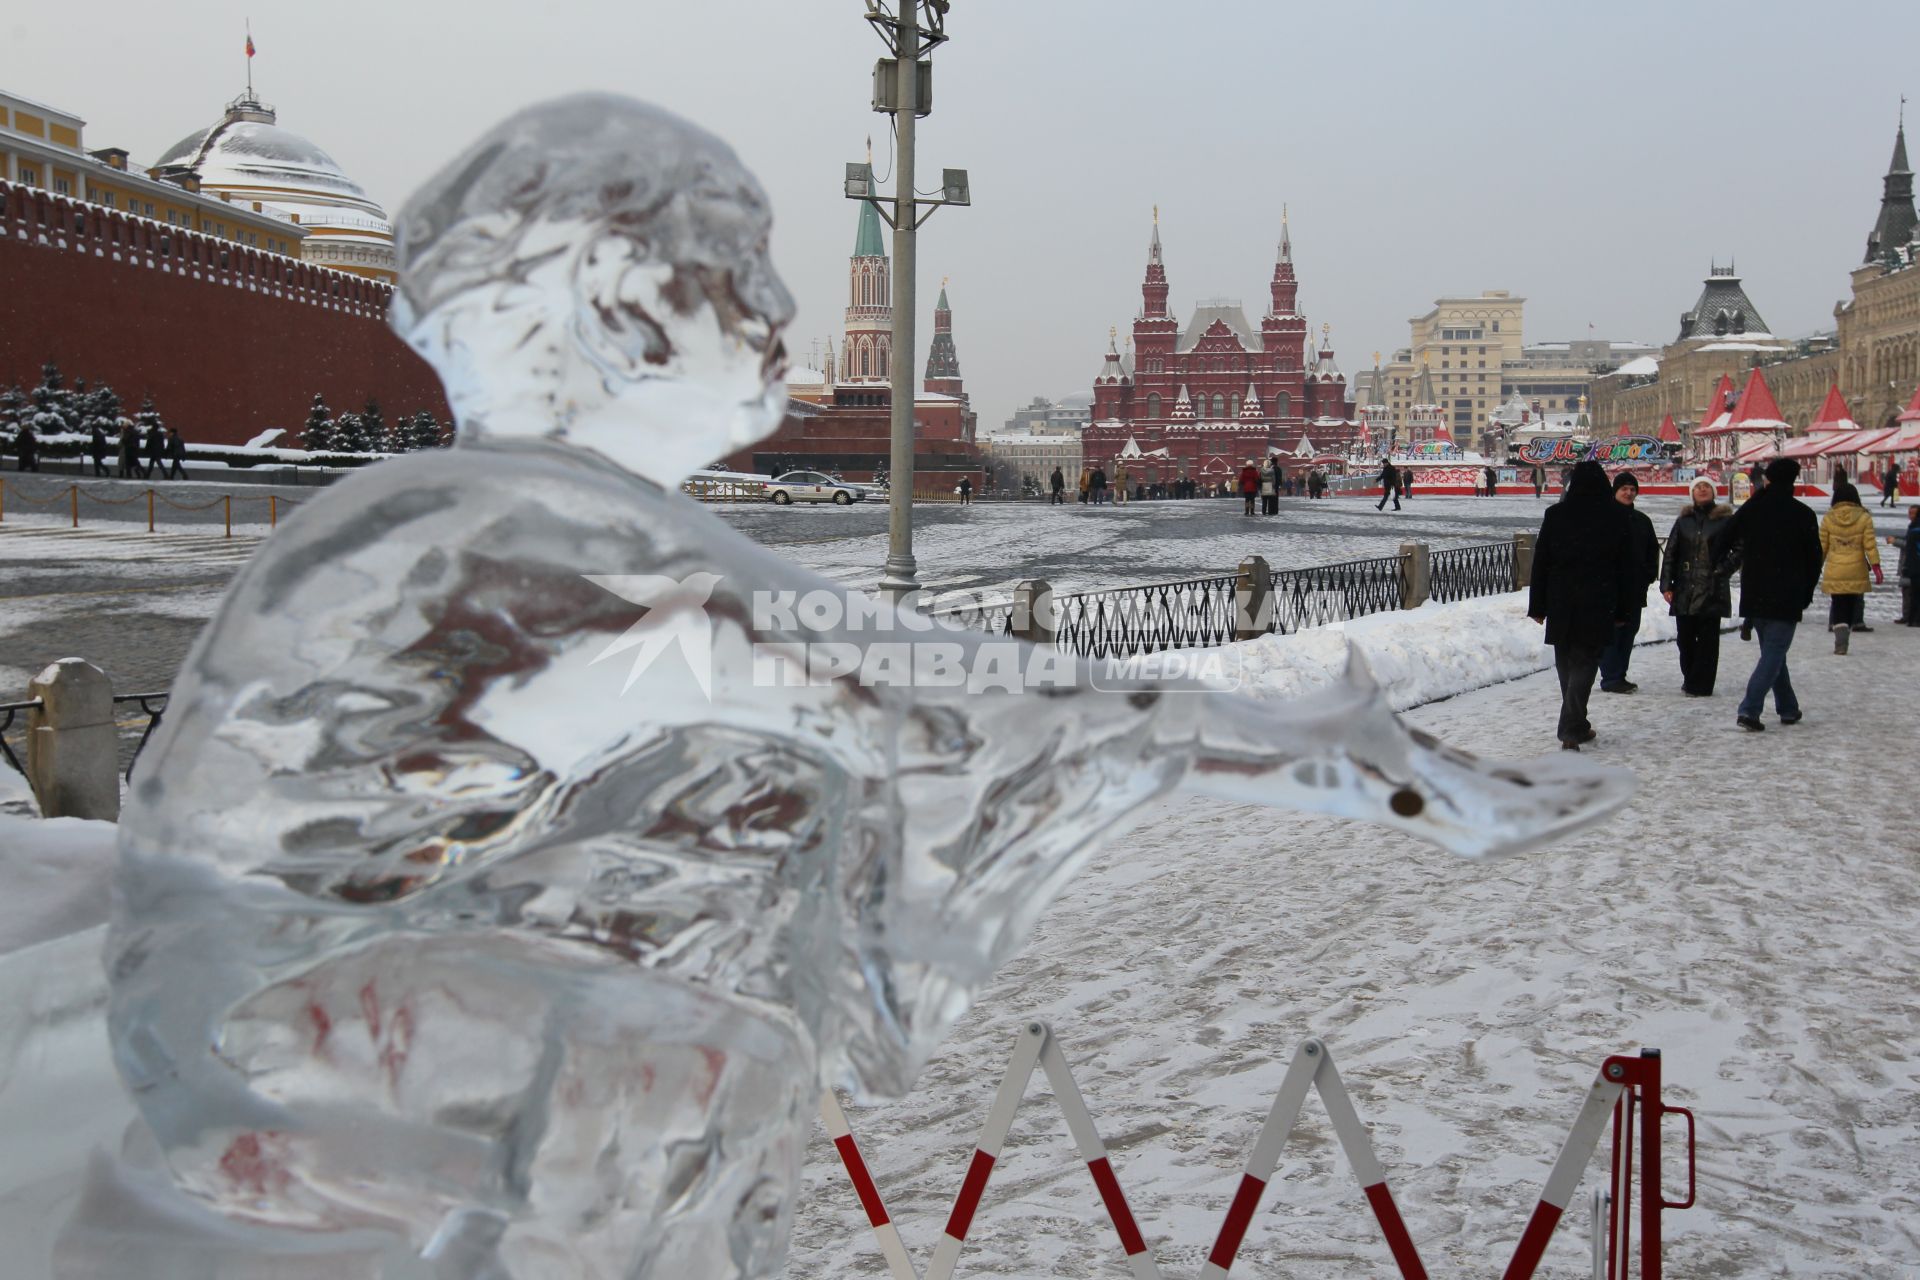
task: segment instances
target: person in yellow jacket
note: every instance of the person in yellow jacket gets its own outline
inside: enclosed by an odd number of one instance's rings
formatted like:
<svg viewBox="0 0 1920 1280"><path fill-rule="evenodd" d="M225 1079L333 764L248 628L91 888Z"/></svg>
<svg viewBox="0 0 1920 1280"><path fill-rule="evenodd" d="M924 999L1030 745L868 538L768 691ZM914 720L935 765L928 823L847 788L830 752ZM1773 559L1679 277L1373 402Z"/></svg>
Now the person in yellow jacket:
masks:
<svg viewBox="0 0 1920 1280"><path fill-rule="evenodd" d="M1092 472L1090 467L1083 467L1079 477L1078 487L1079 491L1079 501L1082 505L1088 502Z"/></svg>
<svg viewBox="0 0 1920 1280"><path fill-rule="evenodd" d="M1875 583L1883 581L1873 520L1862 505L1857 489L1843 480L1835 485L1832 503L1819 528L1820 543L1825 560L1821 589L1830 596L1830 623L1836 655L1848 653L1851 634L1872 630L1864 624L1864 595L1870 590L1869 570Z"/></svg>

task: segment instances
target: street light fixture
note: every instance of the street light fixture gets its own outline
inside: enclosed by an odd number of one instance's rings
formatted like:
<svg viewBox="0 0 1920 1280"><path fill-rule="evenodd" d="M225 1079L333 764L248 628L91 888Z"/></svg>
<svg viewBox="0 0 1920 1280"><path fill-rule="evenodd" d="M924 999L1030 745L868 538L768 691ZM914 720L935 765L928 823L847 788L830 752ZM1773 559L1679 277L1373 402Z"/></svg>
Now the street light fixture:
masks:
<svg viewBox="0 0 1920 1280"><path fill-rule="evenodd" d="M844 196L871 204L894 231L891 356L891 464L889 474L889 552L880 583L881 590L898 597L919 591L912 545L912 509L915 429L914 328L917 228L940 205L970 205L970 188L966 170L944 169L939 199L918 199L914 192L915 122L931 111L931 51L948 38L944 30L949 0L867 0L865 16L892 55L876 64L873 81L873 110L893 115L897 141L896 192L884 198L875 190L870 161L845 165Z"/></svg>

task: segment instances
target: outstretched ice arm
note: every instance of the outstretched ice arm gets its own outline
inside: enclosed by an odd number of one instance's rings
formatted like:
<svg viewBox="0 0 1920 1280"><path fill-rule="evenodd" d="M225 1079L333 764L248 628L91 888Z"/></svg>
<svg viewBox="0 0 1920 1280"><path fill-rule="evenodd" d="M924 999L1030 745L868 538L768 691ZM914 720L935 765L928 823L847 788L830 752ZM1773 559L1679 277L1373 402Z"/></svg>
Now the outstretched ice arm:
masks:
<svg viewBox="0 0 1920 1280"><path fill-rule="evenodd" d="M1554 757L1521 762L1483 761L1402 723L1356 650L1350 652L1346 678L1332 689L1278 706L1228 694L1195 697L1195 756L1183 784L1187 790L1239 802L1293 808L1382 823L1432 841L1468 858L1509 853L1546 843L1603 819L1628 799L1634 783L1625 771Z"/></svg>

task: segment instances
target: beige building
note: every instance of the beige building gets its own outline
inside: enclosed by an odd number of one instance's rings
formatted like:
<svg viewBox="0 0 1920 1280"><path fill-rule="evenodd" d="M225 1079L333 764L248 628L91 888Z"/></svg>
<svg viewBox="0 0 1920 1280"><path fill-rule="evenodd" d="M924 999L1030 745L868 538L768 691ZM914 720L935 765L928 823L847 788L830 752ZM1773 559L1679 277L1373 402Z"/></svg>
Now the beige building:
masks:
<svg viewBox="0 0 1920 1280"><path fill-rule="evenodd" d="M1524 340L1524 299L1504 290L1487 290L1480 294L1440 297L1428 314L1410 319L1411 345L1396 352L1392 363L1376 367L1382 395L1399 436L1406 439L1424 368L1452 439L1466 449L1479 448L1490 415L1516 393L1548 414L1577 408L1598 367L1614 367L1651 351L1649 347L1597 339L1527 345ZM1370 386L1376 375L1362 373L1355 386Z"/></svg>
<svg viewBox="0 0 1920 1280"><path fill-rule="evenodd" d="M1751 367L1761 367L1786 422L1803 433L1820 409L1829 388L1837 384L1853 419L1864 427L1890 427L1920 381L1920 240L1916 240L1913 181L1901 128L1897 134L1878 217L1868 240L1865 260L1850 272L1851 298L1835 305L1833 332L1795 341L1778 339L1760 321L1731 267L1712 269L1696 307L1683 316L1679 337L1661 351L1655 371L1618 374L1595 381L1593 411L1596 429L1624 422L1633 434L1652 434L1669 413L1691 447L1692 433L1726 407L1710 403L1722 374L1741 387Z"/></svg>
<svg viewBox="0 0 1920 1280"><path fill-rule="evenodd" d="M1028 481L1044 493L1048 488L1052 471L1058 466L1065 478L1069 494L1077 494L1079 472L1084 464L1080 429L995 435L982 440L981 448L987 459L987 471L997 489L1019 493Z"/></svg>
<svg viewBox="0 0 1920 1280"><path fill-rule="evenodd" d="M282 255L298 257L307 231L295 218L254 201L235 201L203 189L196 178L162 181L129 164L127 151L112 148L88 152L83 145L84 120L70 112L0 91L0 181L41 190Z"/></svg>

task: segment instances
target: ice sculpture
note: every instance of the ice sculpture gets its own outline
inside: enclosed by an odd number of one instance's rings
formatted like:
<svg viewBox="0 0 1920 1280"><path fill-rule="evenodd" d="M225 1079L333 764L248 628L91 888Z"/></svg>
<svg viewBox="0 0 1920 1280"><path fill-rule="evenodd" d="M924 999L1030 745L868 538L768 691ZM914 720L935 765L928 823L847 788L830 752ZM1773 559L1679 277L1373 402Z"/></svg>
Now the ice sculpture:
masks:
<svg viewBox="0 0 1920 1280"><path fill-rule="evenodd" d="M1362 671L1337 692L1282 708L1172 685L1096 690L1082 677L1030 692L825 676L769 685L765 654L828 642L858 653L903 637L851 616L817 626L766 603L765 591L847 595L738 534L675 490L684 472L773 430L784 410L782 330L792 305L768 258L769 209L757 183L722 142L661 110L594 95L531 108L497 127L422 190L403 215L396 327L442 372L460 423L457 448L395 459L333 487L285 524L240 575L188 660L128 803L109 960L115 1058L176 1183L218 1228L175 1214L168 1258L192 1258L194 1229L210 1239L200 1275L303 1276L335 1236L360 1250L334 1274L387 1275L367 1238L400 1239L433 1275L478 1280L699 1280L777 1275L814 1097L824 1082L895 1094L1102 836L1172 788L1378 820L1468 854L1528 845L1595 819L1625 797L1624 777L1575 760L1495 768L1406 730ZM925 626L909 617L906 638L976 659L1019 642Z"/></svg>

